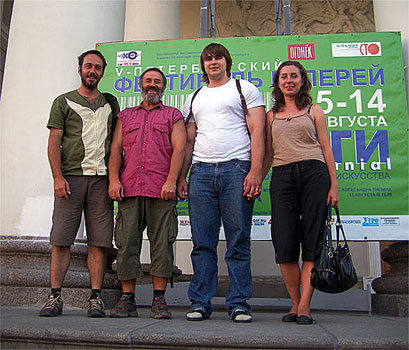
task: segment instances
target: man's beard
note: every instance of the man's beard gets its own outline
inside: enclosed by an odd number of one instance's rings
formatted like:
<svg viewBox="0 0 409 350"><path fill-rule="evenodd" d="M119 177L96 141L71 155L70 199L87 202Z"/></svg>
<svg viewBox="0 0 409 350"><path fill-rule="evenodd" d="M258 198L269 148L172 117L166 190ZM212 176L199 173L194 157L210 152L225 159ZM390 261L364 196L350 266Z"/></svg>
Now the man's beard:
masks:
<svg viewBox="0 0 409 350"><path fill-rule="evenodd" d="M97 78L99 77L96 75L94 75L88 74L88 77L91 77L95 79L96 80L92 83L88 83L86 79L86 76L84 77L81 71L81 80L83 85L89 89L93 89L97 88L99 82L101 78Z"/></svg>
<svg viewBox="0 0 409 350"><path fill-rule="evenodd" d="M141 95L144 101L148 102L149 103L156 104L160 102L162 97L163 97L164 91L165 90L161 90L155 87L149 87L145 89L141 89ZM152 90L156 91L156 94L148 94L149 89L150 90Z"/></svg>

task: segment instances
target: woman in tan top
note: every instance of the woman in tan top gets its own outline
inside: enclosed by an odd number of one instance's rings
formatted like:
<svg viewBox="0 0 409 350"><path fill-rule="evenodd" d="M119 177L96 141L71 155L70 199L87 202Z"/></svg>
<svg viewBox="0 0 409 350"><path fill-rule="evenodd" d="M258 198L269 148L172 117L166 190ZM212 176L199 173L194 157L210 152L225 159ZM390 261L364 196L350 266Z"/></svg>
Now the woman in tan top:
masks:
<svg viewBox="0 0 409 350"><path fill-rule="evenodd" d="M313 324L310 313L310 304L313 292L310 282L311 270L314 266L315 254L323 234L326 216L326 207L330 202L334 206L338 205L338 189L334 159L328 136L325 114L320 106L311 104L312 99L309 93L311 86L307 73L303 66L295 61L286 61L280 65L273 79L273 91L274 107L267 113L267 127L266 154L263 170L266 175L271 165L273 170L270 187L272 222L271 229L276 261L280 267L285 284L292 301L292 306L289 312L282 317L282 322L296 322L300 324ZM299 266L300 245L302 250L302 267ZM300 294L300 282L303 288Z"/></svg>

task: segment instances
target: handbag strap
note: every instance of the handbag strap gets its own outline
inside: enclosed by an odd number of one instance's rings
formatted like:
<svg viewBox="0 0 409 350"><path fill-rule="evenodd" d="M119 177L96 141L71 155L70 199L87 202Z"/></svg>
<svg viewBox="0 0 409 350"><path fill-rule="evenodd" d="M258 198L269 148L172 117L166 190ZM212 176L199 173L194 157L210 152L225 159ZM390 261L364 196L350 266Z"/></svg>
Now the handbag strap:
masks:
<svg viewBox="0 0 409 350"><path fill-rule="evenodd" d="M327 211L326 226L324 237L324 245L326 242L328 246L332 246L332 232L331 228L332 214L332 207L330 203L327 207Z"/></svg>
<svg viewBox="0 0 409 350"><path fill-rule="evenodd" d="M339 233L341 230L343 238L346 245L347 245L347 240L344 231L341 221L340 215L338 207L336 207L335 209L334 207L337 217L336 224L337 242L337 246L339 243Z"/></svg>

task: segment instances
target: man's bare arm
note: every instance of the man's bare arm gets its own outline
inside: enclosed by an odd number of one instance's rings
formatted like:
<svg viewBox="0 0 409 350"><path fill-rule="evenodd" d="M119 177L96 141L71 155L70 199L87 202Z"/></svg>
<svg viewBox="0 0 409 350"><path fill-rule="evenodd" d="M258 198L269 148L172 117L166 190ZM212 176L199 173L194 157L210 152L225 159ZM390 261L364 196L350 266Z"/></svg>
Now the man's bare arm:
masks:
<svg viewBox="0 0 409 350"><path fill-rule="evenodd" d="M255 198L260 195L261 191L263 161L265 150L265 121L266 115L264 106L258 106L248 110L248 114L246 119L248 128L251 136L251 168L249 173L246 177L243 184L243 196L247 196L248 199Z"/></svg>
<svg viewBox="0 0 409 350"><path fill-rule="evenodd" d="M171 135L171 142L173 151L170 163L170 167L168 175L166 181L161 190L161 198L166 200L176 198L176 183L181 170L184 163L185 147L186 143L186 131L183 119L179 119L173 126L173 129Z"/></svg>
<svg viewBox="0 0 409 350"><path fill-rule="evenodd" d="M50 128L50 132L48 142L48 157L54 181L54 192L56 196L66 199L68 199L68 195L71 194L69 184L63 176L61 170L61 143L63 134L63 130L54 128Z"/></svg>
<svg viewBox="0 0 409 350"><path fill-rule="evenodd" d="M177 182L177 190L178 196L182 199L187 199L188 195L187 185L186 178L188 172L191 165L194 145L196 136L196 130L197 130L195 122L190 122L187 127L186 134L186 140L185 153L183 165Z"/></svg>
<svg viewBox="0 0 409 350"><path fill-rule="evenodd" d="M272 165L273 156L272 143L272 120L273 114L270 110L267 114L266 123L266 127L265 132L266 136L265 141L265 152L262 171L262 175L263 179L265 178L269 171Z"/></svg>
<svg viewBox="0 0 409 350"><path fill-rule="evenodd" d="M112 200L121 201L124 195L124 189L122 184L119 179L119 175L120 169L122 162L122 121L118 118L114 132L110 150L110 154L108 163L109 181L109 188L108 192L110 197Z"/></svg>

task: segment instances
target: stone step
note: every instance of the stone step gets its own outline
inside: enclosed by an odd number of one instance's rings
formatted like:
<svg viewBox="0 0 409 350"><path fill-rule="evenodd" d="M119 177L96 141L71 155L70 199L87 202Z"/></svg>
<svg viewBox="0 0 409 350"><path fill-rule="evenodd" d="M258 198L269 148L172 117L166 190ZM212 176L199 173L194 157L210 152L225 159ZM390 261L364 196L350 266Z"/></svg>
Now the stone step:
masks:
<svg viewBox="0 0 409 350"><path fill-rule="evenodd" d="M1 305L8 306L34 306L41 308L45 303L50 292L50 287L29 287L7 286L0 286L0 295ZM90 296L90 289L86 288L63 288L62 292L62 296L64 303L64 307L73 307L85 309L87 308L87 301ZM120 289L103 289L101 293L106 309L111 309L117 302L122 294Z"/></svg>
<svg viewBox="0 0 409 350"><path fill-rule="evenodd" d="M51 248L48 237L16 236L0 236L0 259L1 269L0 284L1 292L0 299L1 305L20 306L40 305L44 304L50 291L49 268L50 264ZM62 294L65 305L74 307L85 308L90 294L90 284L87 263L87 256L88 248L85 240L77 240L71 248L71 263L64 281ZM117 278L115 270L116 249L107 249L107 260L106 271L102 288L102 295L107 309L113 308L121 294L121 285ZM142 264L143 276L136 281L137 285L151 284L150 264ZM191 276L182 275L182 271L174 265L173 272L175 282L190 280Z"/></svg>
<svg viewBox="0 0 409 350"><path fill-rule="evenodd" d="M3 349L178 349L285 349L302 350L309 349L354 350L395 350L408 349L408 318L387 317L362 313L340 312L313 312L315 324L306 326L281 322L282 312L271 310L253 312L253 322L248 324L233 323L224 310L213 312L211 318L202 322L188 322L185 317L188 307L181 308L171 307L173 320L157 320L150 318L150 308L145 307L138 308L139 318L113 319L115 318L91 319L86 317L84 310L65 308L63 316L54 318L38 317L38 308L1 307L1 345Z"/></svg>

